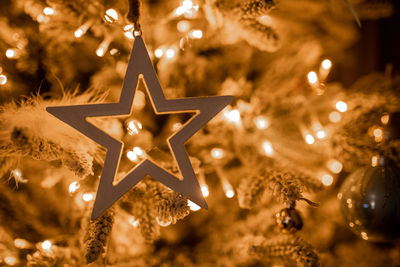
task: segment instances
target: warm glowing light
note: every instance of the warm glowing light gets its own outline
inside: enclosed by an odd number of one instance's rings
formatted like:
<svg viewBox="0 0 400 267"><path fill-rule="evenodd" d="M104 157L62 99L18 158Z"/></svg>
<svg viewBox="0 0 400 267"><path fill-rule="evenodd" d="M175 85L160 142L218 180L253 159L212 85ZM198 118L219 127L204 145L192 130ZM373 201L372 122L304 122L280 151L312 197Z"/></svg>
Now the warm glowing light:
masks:
<svg viewBox="0 0 400 267"><path fill-rule="evenodd" d="M45 242L42 242L41 246L43 250L48 251L50 251L52 246L52 245L51 241L47 240L43 241Z"/></svg>
<svg viewBox="0 0 400 267"><path fill-rule="evenodd" d="M311 144L313 144L315 141L314 137L310 134L306 134L305 137L305 139L306 143Z"/></svg>
<svg viewBox="0 0 400 267"><path fill-rule="evenodd" d="M335 111L331 112L329 115L329 119L331 122L336 123L340 121L341 119L341 114L339 112Z"/></svg>
<svg viewBox="0 0 400 267"><path fill-rule="evenodd" d="M326 132L323 130L319 130L318 132L317 130L316 137L319 139L324 139L326 136Z"/></svg>
<svg viewBox="0 0 400 267"><path fill-rule="evenodd" d="M328 186L332 185L333 181L333 179L332 175L328 174L324 174L321 178L322 184L326 186Z"/></svg>
<svg viewBox="0 0 400 267"><path fill-rule="evenodd" d="M199 209L202 208L193 202L189 200L187 202L190 209L190 210L195 211L201 210Z"/></svg>
<svg viewBox="0 0 400 267"><path fill-rule="evenodd" d="M224 157L224 153L225 154L223 149L219 148L213 148L211 151L211 156L215 159L220 159Z"/></svg>
<svg viewBox="0 0 400 267"><path fill-rule="evenodd" d="M370 239L368 237L368 234L365 232L361 232L361 235L362 239L366 240Z"/></svg>
<svg viewBox="0 0 400 267"><path fill-rule="evenodd" d="M125 31L127 32L124 32L125 37L127 37L129 39L133 40L134 39L134 35L133 32L129 31Z"/></svg>
<svg viewBox="0 0 400 267"><path fill-rule="evenodd" d="M134 29L134 25L132 24L128 24L124 26L123 30L126 31L132 31Z"/></svg>
<svg viewBox="0 0 400 267"><path fill-rule="evenodd" d="M43 10L43 12L45 15L49 15L50 16L55 14L55 10L53 8L49 7L45 7Z"/></svg>
<svg viewBox="0 0 400 267"><path fill-rule="evenodd" d="M233 190L234 189L230 189L226 191L225 194L227 198L233 198L235 194Z"/></svg>
<svg viewBox="0 0 400 267"><path fill-rule="evenodd" d="M332 159L327 162L327 166L331 172L335 173L336 174L340 173L342 171L343 167L342 163L334 159Z"/></svg>
<svg viewBox="0 0 400 267"><path fill-rule="evenodd" d="M15 169L11 171L11 174L18 180L20 180L22 177L22 173L20 169Z"/></svg>
<svg viewBox="0 0 400 267"><path fill-rule="evenodd" d="M182 3L182 7L187 10L192 8L193 6L193 2L190 0L184 0Z"/></svg>
<svg viewBox="0 0 400 267"><path fill-rule="evenodd" d="M14 49L7 49L5 54L7 58L15 58L17 53L16 54L16 50Z"/></svg>
<svg viewBox="0 0 400 267"><path fill-rule="evenodd" d="M128 134L130 135L139 134L140 130L142 130L142 125L139 121L135 120L130 120L127 125Z"/></svg>
<svg viewBox="0 0 400 267"><path fill-rule="evenodd" d="M107 22L112 23L113 23L118 20L118 14L116 10L114 9L109 9L105 12L105 16L104 17Z"/></svg>
<svg viewBox="0 0 400 267"><path fill-rule="evenodd" d="M376 167L378 165L379 161L379 155L376 155L372 157L371 160L371 165L372 167Z"/></svg>
<svg viewBox="0 0 400 267"><path fill-rule="evenodd" d="M267 119L263 116L257 116L254 120L254 122L257 128L261 130L266 129L269 127L269 123Z"/></svg>
<svg viewBox="0 0 400 267"><path fill-rule="evenodd" d="M379 138L383 136L383 130L380 128L376 128L375 130L374 128L373 134L375 138Z"/></svg>
<svg viewBox="0 0 400 267"><path fill-rule="evenodd" d="M171 128L172 131L176 131L180 129L182 127L182 123L178 122L177 122L173 124Z"/></svg>
<svg viewBox="0 0 400 267"><path fill-rule="evenodd" d="M185 11L184 7L180 6L179 7L175 9L175 13L178 17L179 16L185 13Z"/></svg>
<svg viewBox="0 0 400 267"><path fill-rule="evenodd" d="M166 53L166 57L171 59L175 56L175 52L174 49L170 48L168 49L167 49Z"/></svg>
<svg viewBox="0 0 400 267"><path fill-rule="evenodd" d="M145 154L145 152L139 147L134 147L133 150L134 153L140 157L144 156Z"/></svg>
<svg viewBox="0 0 400 267"><path fill-rule="evenodd" d="M94 198L94 194L92 193L86 193L82 195L82 199L86 202L89 202L93 200Z"/></svg>
<svg viewBox="0 0 400 267"><path fill-rule="evenodd" d="M202 194L204 197L208 197L209 195L209 190L207 185L206 184L202 184L201 186L201 190Z"/></svg>
<svg viewBox="0 0 400 267"><path fill-rule="evenodd" d="M161 58L162 57L164 53L162 49L158 48L154 51L155 58L156 57L157 58Z"/></svg>
<svg viewBox="0 0 400 267"><path fill-rule="evenodd" d="M269 156L273 156L274 154L274 150L272 145L271 142L267 141L264 141L262 144L262 149L265 154L265 155Z"/></svg>
<svg viewBox="0 0 400 267"><path fill-rule="evenodd" d="M231 123L240 124L241 122L241 118L240 111L236 109L231 110L227 109L225 109L223 114L227 121Z"/></svg>
<svg viewBox="0 0 400 267"><path fill-rule="evenodd" d="M7 265L12 266L13 266L17 263L17 259L15 257L11 256L6 256L4 259L4 261Z"/></svg>
<svg viewBox="0 0 400 267"><path fill-rule="evenodd" d="M128 151L126 155L130 161L134 162L138 161L138 156L132 151Z"/></svg>
<svg viewBox="0 0 400 267"><path fill-rule="evenodd" d="M116 55L119 51L118 49L114 48L110 50L110 54L112 55Z"/></svg>
<svg viewBox="0 0 400 267"><path fill-rule="evenodd" d="M74 34L76 38L80 38L85 32L85 30L81 27L82 28L78 28L74 33Z"/></svg>
<svg viewBox="0 0 400 267"><path fill-rule="evenodd" d="M7 82L7 78L4 74L0 74L0 85L5 85Z"/></svg>
<svg viewBox="0 0 400 267"><path fill-rule="evenodd" d="M69 192L72 193L76 192L76 189L77 191L80 187L80 185L78 181L76 181L72 182L69 186Z"/></svg>
<svg viewBox="0 0 400 267"><path fill-rule="evenodd" d="M96 51L97 56L102 57L105 55L105 49L103 47L99 47Z"/></svg>
<svg viewBox="0 0 400 267"><path fill-rule="evenodd" d="M390 117L391 116L387 113L385 113L381 116L381 120L382 124L386 125L387 124L388 124Z"/></svg>
<svg viewBox="0 0 400 267"><path fill-rule="evenodd" d="M190 35L191 38L197 39L201 39L203 36L203 32L200 30L192 30L189 35Z"/></svg>
<svg viewBox="0 0 400 267"><path fill-rule="evenodd" d="M30 243L26 240L24 239L18 238L14 240L14 246L17 248L21 249L25 249L30 247Z"/></svg>
<svg viewBox="0 0 400 267"><path fill-rule="evenodd" d="M310 84L316 84L318 82L318 78L316 72L312 71L308 73L307 77Z"/></svg>
<svg viewBox="0 0 400 267"><path fill-rule="evenodd" d="M332 66L332 62L328 59L323 60L321 63L321 67L325 70L329 70Z"/></svg>
<svg viewBox="0 0 400 267"><path fill-rule="evenodd" d="M162 220L158 217L156 217L156 220L158 224L162 227L166 227L170 225L171 225L172 221L172 219L170 216L167 221L160 221Z"/></svg>
<svg viewBox="0 0 400 267"><path fill-rule="evenodd" d="M189 31L190 27L190 22L186 20L182 20L177 23L177 27L178 31L184 33L182 32L186 32Z"/></svg>
<svg viewBox="0 0 400 267"><path fill-rule="evenodd" d="M342 101L337 101L335 105L337 110L340 112L346 112L348 108L346 103Z"/></svg>
<svg viewBox="0 0 400 267"><path fill-rule="evenodd" d="M132 217L129 219L129 223L135 228L137 228L139 225L139 220L135 219L136 218Z"/></svg>
<svg viewBox="0 0 400 267"><path fill-rule="evenodd" d="M47 18L41 14L39 14L36 18L36 19L39 23L43 23L47 21Z"/></svg>

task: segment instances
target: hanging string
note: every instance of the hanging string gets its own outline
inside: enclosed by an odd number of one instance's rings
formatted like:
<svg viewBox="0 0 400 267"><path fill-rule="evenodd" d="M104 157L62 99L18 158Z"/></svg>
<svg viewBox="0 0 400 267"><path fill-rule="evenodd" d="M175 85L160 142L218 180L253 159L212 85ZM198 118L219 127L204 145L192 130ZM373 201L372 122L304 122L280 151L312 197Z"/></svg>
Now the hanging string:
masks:
<svg viewBox="0 0 400 267"><path fill-rule="evenodd" d="M135 31L140 31L140 23L139 25L140 11L141 4L140 0L128 0L129 4L129 10L127 15L127 19L134 24Z"/></svg>

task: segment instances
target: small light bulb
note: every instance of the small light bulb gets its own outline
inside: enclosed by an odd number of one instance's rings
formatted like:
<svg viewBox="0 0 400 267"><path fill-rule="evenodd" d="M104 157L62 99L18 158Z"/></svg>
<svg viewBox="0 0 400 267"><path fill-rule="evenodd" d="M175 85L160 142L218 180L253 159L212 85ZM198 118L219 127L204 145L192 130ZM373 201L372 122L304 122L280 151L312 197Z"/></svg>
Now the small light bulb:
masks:
<svg viewBox="0 0 400 267"><path fill-rule="evenodd" d="M186 20L182 20L177 23L177 27L178 31L184 33L182 32L187 32L190 28L190 22Z"/></svg>
<svg viewBox="0 0 400 267"><path fill-rule="evenodd" d="M337 110L340 112L346 112L348 108L346 103L342 101L337 101L335 105Z"/></svg>
<svg viewBox="0 0 400 267"><path fill-rule="evenodd" d="M328 186L332 185L333 181L333 179L332 175L328 174L324 174L321 178L322 184L326 186Z"/></svg>
<svg viewBox="0 0 400 267"><path fill-rule="evenodd" d="M14 246L19 249L26 249L32 246L30 244L27 240L20 238L16 238L14 241Z"/></svg>
<svg viewBox="0 0 400 267"><path fill-rule="evenodd" d="M49 7L45 7L43 10L43 13L46 15L50 16L55 14L55 12L53 8Z"/></svg>
<svg viewBox="0 0 400 267"><path fill-rule="evenodd" d="M164 53L162 49L158 48L157 48L154 53L156 58L161 58L162 57Z"/></svg>
<svg viewBox="0 0 400 267"><path fill-rule="evenodd" d="M308 73L307 77L310 84L316 84L318 82L318 78L316 72L312 71Z"/></svg>
<svg viewBox="0 0 400 267"><path fill-rule="evenodd" d="M361 235L362 239L366 240L370 239L368 237L368 234L365 232L361 232Z"/></svg>
<svg viewBox="0 0 400 267"><path fill-rule="evenodd" d="M267 119L263 116L257 116L254 120L254 122L257 128L261 130L267 129L269 127L269 123Z"/></svg>
<svg viewBox="0 0 400 267"><path fill-rule="evenodd" d="M227 109L226 108L223 114L227 121L233 123L240 124L241 120L241 116L240 111L236 109L231 110Z"/></svg>
<svg viewBox="0 0 400 267"><path fill-rule="evenodd" d="M129 39L133 40L135 38L133 32L129 31L125 32L124 33L125 37L127 37Z"/></svg>
<svg viewBox="0 0 400 267"><path fill-rule="evenodd" d="M329 120L334 123L336 123L340 121L341 119L341 115L340 113L336 111L332 111L329 115Z"/></svg>
<svg viewBox="0 0 400 267"><path fill-rule="evenodd" d="M233 190L232 189L228 189L230 190L227 190L225 194L227 198L233 198L235 194Z"/></svg>
<svg viewBox="0 0 400 267"><path fill-rule="evenodd" d="M325 70L329 70L332 66L332 62L328 59L323 60L321 63L321 67Z"/></svg>
<svg viewBox="0 0 400 267"><path fill-rule="evenodd" d="M86 202L89 202L94 199L94 194L92 193L86 193L82 195L82 199Z"/></svg>
<svg viewBox="0 0 400 267"><path fill-rule="evenodd" d="M305 139L306 143L311 144L313 144L315 141L314 137L310 134L306 134Z"/></svg>
<svg viewBox="0 0 400 267"><path fill-rule="evenodd" d="M221 159L224 157L224 153L225 154L223 149L219 148L213 148L211 151L211 156L215 159Z"/></svg>
<svg viewBox="0 0 400 267"><path fill-rule="evenodd" d="M331 172L337 174L341 172L343 168L343 164L340 162L334 159L332 159L327 162L327 166Z"/></svg>
<svg viewBox="0 0 400 267"><path fill-rule="evenodd" d="M74 32L74 36L77 38L80 38L85 33L84 29L80 28L79 28Z"/></svg>
<svg viewBox="0 0 400 267"><path fill-rule="evenodd" d="M188 205L190 209L190 210L195 211L197 211L201 209L202 208L193 202L189 200L187 200Z"/></svg>
<svg viewBox="0 0 400 267"><path fill-rule="evenodd" d="M52 245L51 241L47 240L43 241L45 242L42 242L41 246L43 250L48 251L50 251L52 246Z"/></svg>
<svg viewBox="0 0 400 267"><path fill-rule="evenodd" d="M7 58L10 58L11 59L16 57L16 53L17 54L15 49L7 49L5 54Z"/></svg>
<svg viewBox="0 0 400 267"><path fill-rule="evenodd" d="M176 123L174 123L171 128L172 131L177 131L182 127L182 123L178 122Z"/></svg>
<svg viewBox="0 0 400 267"><path fill-rule="evenodd" d="M271 142L267 141L264 141L262 144L262 149L265 154L265 155L269 156L273 156L274 154L274 150L272 145Z"/></svg>
<svg viewBox="0 0 400 267"><path fill-rule="evenodd" d="M175 9L175 15L179 16L185 13L185 11L184 7L180 6L179 7Z"/></svg>
<svg viewBox="0 0 400 267"><path fill-rule="evenodd" d="M78 181L76 181L72 182L69 186L69 192L72 193L76 192L76 189L77 191L80 187L80 185Z"/></svg>
<svg viewBox="0 0 400 267"><path fill-rule="evenodd" d="M319 130L318 132L317 130L316 137L319 139L324 139L326 136L326 132L323 130Z"/></svg>
<svg viewBox="0 0 400 267"><path fill-rule="evenodd" d="M134 153L140 157L144 156L145 154L143 150L139 147L134 147L133 150Z"/></svg>
<svg viewBox="0 0 400 267"><path fill-rule="evenodd" d="M208 197L209 195L209 190L207 185L206 184L202 184L201 187L201 189L203 197Z"/></svg>
<svg viewBox="0 0 400 267"><path fill-rule="evenodd" d="M184 0L182 3L182 7L187 10L192 8L193 6L193 2L190 0Z"/></svg>
<svg viewBox="0 0 400 267"><path fill-rule="evenodd" d="M200 30L192 30L189 35L190 35L191 38L197 39L201 39L203 35L203 32Z"/></svg>
<svg viewBox="0 0 400 267"><path fill-rule="evenodd" d="M132 217L129 219L129 223L135 228L137 228L139 225L139 220L135 219L136 218Z"/></svg>
<svg viewBox="0 0 400 267"><path fill-rule="evenodd" d="M126 155L130 161L134 162L138 161L138 157L136 153L132 151L128 151Z"/></svg>
<svg viewBox="0 0 400 267"><path fill-rule="evenodd" d="M13 266L17 263L17 259L13 256L6 256L4 259L4 261L7 265L12 266Z"/></svg>
<svg viewBox="0 0 400 267"><path fill-rule="evenodd" d="M97 56L102 57L105 55L105 49L101 47L99 47L96 51Z"/></svg>
<svg viewBox="0 0 400 267"><path fill-rule="evenodd" d="M5 85L7 82L7 78L4 74L0 74L0 85Z"/></svg>
<svg viewBox="0 0 400 267"><path fill-rule="evenodd" d="M381 120L382 124L387 125L389 121L390 117L391 116L387 113L385 113L381 116Z"/></svg>
<svg viewBox="0 0 400 267"><path fill-rule="evenodd" d="M118 20L118 14L116 10L114 9L108 9L105 13L104 19L108 22L111 23L113 23Z"/></svg>
<svg viewBox="0 0 400 267"><path fill-rule="evenodd" d="M175 56L175 52L174 49L170 48L171 49L167 49L166 53L166 57L171 59Z"/></svg>
<svg viewBox="0 0 400 267"><path fill-rule="evenodd" d="M130 135L139 134L140 130L142 130L143 126L142 125L139 121L135 120L130 120L128 123L127 128L129 136Z"/></svg>
<svg viewBox="0 0 400 267"><path fill-rule="evenodd" d="M371 161L371 165L372 167L376 167L378 165L379 161L379 156L377 155L373 156L372 155Z"/></svg>
<svg viewBox="0 0 400 267"><path fill-rule="evenodd" d="M123 30L126 31L132 31L134 29L134 25L132 24L128 24L124 26Z"/></svg>

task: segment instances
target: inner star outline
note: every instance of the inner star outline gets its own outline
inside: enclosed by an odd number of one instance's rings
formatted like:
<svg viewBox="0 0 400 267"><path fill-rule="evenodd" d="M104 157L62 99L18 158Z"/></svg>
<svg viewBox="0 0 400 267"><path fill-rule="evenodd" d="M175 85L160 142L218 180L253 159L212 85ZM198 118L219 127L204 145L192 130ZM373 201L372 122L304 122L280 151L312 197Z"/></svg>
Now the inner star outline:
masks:
<svg viewBox="0 0 400 267"><path fill-rule="evenodd" d="M140 181L148 175L162 183L176 192L186 197L204 209L208 208L184 145L186 141L233 100L233 96L221 96L199 97L176 99L166 99L163 92L141 36L136 36L127 68L119 103L108 103L66 106L57 106L47 107L46 110L51 114L101 145L107 150L94 205L91 218L96 219L107 209ZM183 179L181 180L148 158L145 159L136 166L117 184L113 184L122 154L124 144L110 136L86 120L87 117L123 116L132 114L133 99L141 77L143 79L146 89L156 114L189 113L196 113L179 130L168 138L167 142L173 157L177 164L181 175Z"/></svg>

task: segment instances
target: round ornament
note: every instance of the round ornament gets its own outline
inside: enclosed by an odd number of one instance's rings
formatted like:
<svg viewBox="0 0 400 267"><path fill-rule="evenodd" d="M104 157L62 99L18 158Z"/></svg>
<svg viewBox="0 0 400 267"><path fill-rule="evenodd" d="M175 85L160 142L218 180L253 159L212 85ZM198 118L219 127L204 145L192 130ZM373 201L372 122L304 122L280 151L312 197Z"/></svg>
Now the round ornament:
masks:
<svg viewBox="0 0 400 267"><path fill-rule="evenodd" d="M283 232L296 232L296 231L301 229L303 225L303 222L299 212L295 209L293 208L285 208L280 211L280 212L276 213L276 222Z"/></svg>
<svg viewBox="0 0 400 267"><path fill-rule="evenodd" d="M400 170L394 165L390 163L385 163L387 164L375 167L363 167L357 170L348 177L342 186L338 196L340 200L342 213L349 228L356 234L365 240L382 242L392 240L400 237Z"/></svg>

